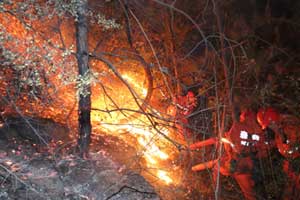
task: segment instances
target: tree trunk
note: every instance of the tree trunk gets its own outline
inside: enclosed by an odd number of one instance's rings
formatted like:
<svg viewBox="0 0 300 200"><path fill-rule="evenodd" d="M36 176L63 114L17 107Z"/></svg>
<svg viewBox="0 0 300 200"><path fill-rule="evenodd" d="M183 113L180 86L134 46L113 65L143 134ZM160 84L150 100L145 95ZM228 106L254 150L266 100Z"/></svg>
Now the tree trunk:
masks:
<svg viewBox="0 0 300 200"><path fill-rule="evenodd" d="M76 28L76 36L77 54L77 58L79 73L79 75L83 76L87 75L89 70L88 61L88 51L87 28L87 19L86 15L87 11L87 0L78 0L77 5L77 19L75 24ZM79 106L78 110L79 118L78 117L79 125L79 138L78 143L80 155L83 157L86 157L90 141L91 129L91 121L90 117L91 107L91 88L89 84L86 85L84 84L85 95L80 92L79 97Z"/></svg>

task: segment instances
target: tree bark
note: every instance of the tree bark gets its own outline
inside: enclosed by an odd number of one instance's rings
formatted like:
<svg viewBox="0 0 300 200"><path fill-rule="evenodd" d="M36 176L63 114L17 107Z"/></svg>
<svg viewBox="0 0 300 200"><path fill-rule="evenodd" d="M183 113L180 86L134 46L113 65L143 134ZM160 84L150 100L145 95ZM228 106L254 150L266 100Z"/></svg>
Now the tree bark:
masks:
<svg viewBox="0 0 300 200"><path fill-rule="evenodd" d="M77 61L78 65L79 75L83 76L87 75L89 70L88 61L88 52L87 23L87 19L86 15L87 11L87 0L78 0L77 5L77 19L75 23L76 29L76 35L77 57ZM91 120L90 116L91 108L91 88L89 84L83 86L86 91L88 95L79 93L78 123L79 121L79 137L78 142L79 152L82 157L86 157L88 150L90 142L91 128Z"/></svg>

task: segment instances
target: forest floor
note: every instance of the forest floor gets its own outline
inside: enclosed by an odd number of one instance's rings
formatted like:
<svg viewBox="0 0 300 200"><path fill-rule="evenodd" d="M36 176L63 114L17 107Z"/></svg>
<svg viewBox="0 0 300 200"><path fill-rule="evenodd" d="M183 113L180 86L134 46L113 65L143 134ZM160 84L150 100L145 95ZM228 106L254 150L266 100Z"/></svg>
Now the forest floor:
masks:
<svg viewBox="0 0 300 200"><path fill-rule="evenodd" d="M179 185L165 185L160 183L156 180L148 177L146 179L141 175L145 168L144 159L137 155L137 150L120 139L116 137L108 135L103 136L93 135L88 159L83 159L77 156L76 149L76 141L60 135L60 139L64 138L64 140L51 140L48 145L41 144L36 142L37 139L33 132L30 133L28 127L21 127L25 124L19 123L17 128L0 128L0 200L6 200L18 199L22 200L49 199L83 200L84 199L107 200L111 199L116 200L126 200L141 199L152 200L156 199L173 200L181 199L185 200L204 199L214 199L214 193L211 184L211 172L207 170L197 173L191 171L191 156L198 156L195 154L187 154L183 152L180 156L183 157L182 168L185 168L185 177ZM232 179L228 178L221 179L222 196L227 197L223 199L241 199L241 194L237 186ZM62 134L60 125L51 123L52 129L52 133L55 129L57 133ZM42 137L48 138L57 138L53 135L49 135L45 136L45 128ZM200 161L196 159L192 159L194 164ZM43 121L40 123L47 123Z"/></svg>
<svg viewBox="0 0 300 200"><path fill-rule="evenodd" d="M117 162L111 159L111 155L104 149L91 148L88 159L83 159L77 156L75 149L76 142L57 141L53 141L47 145L33 143L32 141L23 137L14 135L17 133L8 132L5 134L11 134L11 137L5 137L0 134L0 200L11 200L15 199L22 200L61 199L70 200L82 200L86 199L109 200L130 200L137 199L157 200L159 197L152 186L140 175L130 170L124 165Z"/></svg>

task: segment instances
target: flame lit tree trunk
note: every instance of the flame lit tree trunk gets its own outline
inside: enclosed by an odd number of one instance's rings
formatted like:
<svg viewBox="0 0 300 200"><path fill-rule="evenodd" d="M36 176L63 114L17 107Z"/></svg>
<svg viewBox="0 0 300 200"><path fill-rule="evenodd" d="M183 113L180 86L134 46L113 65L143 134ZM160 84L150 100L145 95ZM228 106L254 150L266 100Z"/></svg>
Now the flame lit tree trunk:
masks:
<svg viewBox="0 0 300 200"><path fill-rule="evenodd" d="M89 83L82 82L84 83L78 87L84 87L81 89L79 89L79 106L78 110L79 118L78 117L79 125L79 138L78 143L80 155L83 157L86 157L90 141L91 129L91 120L90 116L91 108L91 88ZM79 77L83 77L87 76L89 72L88 59L88 51L87 28L87 19L86 15L87 11L87 0L78 0L77 5L77 19L75 24L76 26L76 36L77 54L77 58L79 73Z"/></svg>

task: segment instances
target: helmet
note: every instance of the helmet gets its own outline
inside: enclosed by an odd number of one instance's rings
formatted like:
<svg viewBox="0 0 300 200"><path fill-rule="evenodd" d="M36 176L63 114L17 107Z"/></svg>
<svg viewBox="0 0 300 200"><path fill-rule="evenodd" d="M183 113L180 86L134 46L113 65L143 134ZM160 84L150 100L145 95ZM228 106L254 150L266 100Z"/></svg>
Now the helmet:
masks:
<svg viewBox="0 0 300 200"><path fill-rule="evenodd" d="M270 125L270 123L278 123L280 119L280 115L279 114L275 109L271 108L262 108L258 111L257 116L257 120L258 122L261 126L264 129Z"/></svg>
<svg viewBox="0 0 300 200"><path fill-rule="evenodd" d="M242 111L240 115L240 122L245 122L247 120L252 121L250 120L254 121L253 120L255 121L255 113L249 109L245 109L247 110Z"/></svg>
<svg viewBox="0 0 300 200"><path fill-rule="evenodd" d="M186 96L190 98L194 98L195 96L193 92L189 91Z"/></svg>

